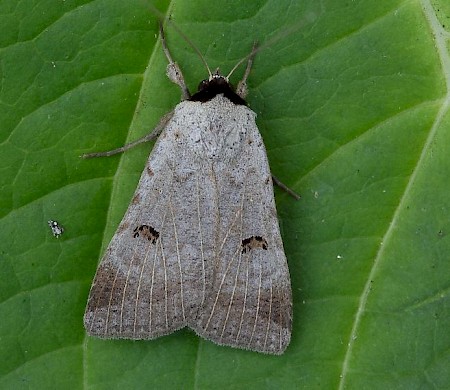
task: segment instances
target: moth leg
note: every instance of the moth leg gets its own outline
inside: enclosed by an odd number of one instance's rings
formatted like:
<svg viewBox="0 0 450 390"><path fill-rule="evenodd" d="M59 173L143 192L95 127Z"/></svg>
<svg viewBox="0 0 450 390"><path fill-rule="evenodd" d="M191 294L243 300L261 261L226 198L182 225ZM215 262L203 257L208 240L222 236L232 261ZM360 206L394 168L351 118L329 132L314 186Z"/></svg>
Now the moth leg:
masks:
<svg viewBox="0 0 450 390"><path fill-rule="evenodd" d="M274 184L278 186L281 189L286 192L296 200L298 200L302 197L293 190L287 186L276 177L277 176L272 175L272 179Z"/></svg>
<svg viewBox="0 0 450 390"><path fill-rule="evenodd" d="M244 75L242 79L238 84L236 90L236 94L242 98L243 98L244 100L247 95L248 91L247 84L247 79L250 73L254 58L258 50L258 46L256 41L253 46L252 51L249 56L246 69Z"/></svg>
<svg viewBox="0 0 450 390"><path fill-rule="evenodd" d="M191 95L187 87L182 73L180 68L176 62L172 58L169 50L166 43L164 32L163 28L162 23L159 23L160 34L161 38L161 42L163 50L169 62L166 69L166 73L169 79L180 87L182 92L182 100L190 99Z"/></svg>
<svg viewBox="0 0 450 390"><path fill-rule="evenodd" d="M89 158L98 157L106 157L114 155L120 153L124 152L142 143L147 142L154 139L158 137L159 135L167 125L169 121L173 115L173 110L162 117L158 124L150 133L139 139L123 146L119 148L113 150L102 152L97 152L85 154L84 153L81 157L85 159Z"/></svg>

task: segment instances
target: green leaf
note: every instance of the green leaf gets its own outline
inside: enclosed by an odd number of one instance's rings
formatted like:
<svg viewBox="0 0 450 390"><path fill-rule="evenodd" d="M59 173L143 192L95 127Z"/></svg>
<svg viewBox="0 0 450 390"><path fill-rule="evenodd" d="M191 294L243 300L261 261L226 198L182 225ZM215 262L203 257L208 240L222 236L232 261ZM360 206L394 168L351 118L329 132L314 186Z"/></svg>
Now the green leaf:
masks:
<svg viewBox="0 0 450 390"><path fill-rule="evenodd" d="M220 66L224 73L249 52L255 39L264 47L257 55L249 81L248 103L258 115L258 124L266 144L273 173L303 196L298 202L276 189L278 211L294 292L294 325L292 342L285 354L279 357L217 346L185 329L154 341L100 340L85 336L82 319L89 288L99 260L127 208L152 145L143 145L116 157L86 160L78 158L83 153L116 148L147 133L179 102L180 90L165 77L166 62L157 37L157 18L144 1L82 0L20 2L9 0L0 3L0 154L3 163L0 169L0 389L91 388L141 388L424 389L447 388L450 381L450 180L450 126L449 105L450 67L450 6L447 0L274 1L160 1L156 4L198 47L212 68ZM168 43L192 90L207 73L192 48L169 26L167 30ZM46 221L57 220L66 230L59 239L53 237ZM231 77L234 83L243 75L243 66Z"/></svg>

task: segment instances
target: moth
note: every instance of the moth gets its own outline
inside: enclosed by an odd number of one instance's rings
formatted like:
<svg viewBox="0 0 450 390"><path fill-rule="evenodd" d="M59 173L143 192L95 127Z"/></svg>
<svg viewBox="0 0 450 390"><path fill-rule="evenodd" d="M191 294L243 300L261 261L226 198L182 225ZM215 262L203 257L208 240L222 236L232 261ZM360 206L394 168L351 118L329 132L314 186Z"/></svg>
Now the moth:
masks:
<svg viewBox="0 0 450 390"><path fill-rule="evenodd" d="M122 148L107 152L89 154L84 157L109 156L159 136L149 157L132 200L98 267L90 292L84 318L84 325L89 335L103 338L154 339L188 326L200 336L218 344L270 354L282 354L290 342L292 322L292 303L290 278L279 227L274 199L272 178L264 144L255 122L256 114L248 108L245 99L247 92L246 82L257 50L255 46L251 54L239 62L227 76L222 76L218 68L213 74L204 60L210 76L201 82L197 92L191 96L180 68L172 59L161 26L160 31L162 47L168 60L167 76L181 88L183 99L172 112L164 116L159 124L149 135ZM247 58L247 67L243 77L235 90L228 80L232 72Z"/></svg>

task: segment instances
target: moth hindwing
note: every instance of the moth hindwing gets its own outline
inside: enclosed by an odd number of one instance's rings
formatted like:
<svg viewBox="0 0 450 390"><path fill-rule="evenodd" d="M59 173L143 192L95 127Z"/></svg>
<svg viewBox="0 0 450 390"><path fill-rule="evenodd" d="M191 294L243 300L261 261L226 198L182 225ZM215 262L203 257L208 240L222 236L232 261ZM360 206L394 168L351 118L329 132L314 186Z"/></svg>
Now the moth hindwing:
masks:
<svg viewBox="0 0 450 390"><path fill-rule="evenodd" d="M201 336L218 344L273 354L282 354L291 340L292 304L290 278L278 224L270 170L263 141L255 122L256 114L245 105L246 81L253 57L249 56L248 67L236 91L218 70L200 84L198 92L191 96L178 66L171 58L161 29L162 44L169 61L168 76L182 88L184 100L176 106L173 112L166 115L154 132L143 141L162 131L149 157L133 198L99 265L91 289L84 318L85 327L89 335L106 338L153 339L187 326ZM112 152L95 153L88 156L109 155L129 148L125 147Z"/></svg>

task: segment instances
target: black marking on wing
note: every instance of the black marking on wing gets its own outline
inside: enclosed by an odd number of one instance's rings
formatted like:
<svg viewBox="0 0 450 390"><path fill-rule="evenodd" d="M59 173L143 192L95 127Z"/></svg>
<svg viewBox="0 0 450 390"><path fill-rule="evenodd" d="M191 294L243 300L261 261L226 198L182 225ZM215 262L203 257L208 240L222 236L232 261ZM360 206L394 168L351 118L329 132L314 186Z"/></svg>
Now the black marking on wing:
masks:
<svg viewBox="0 0 450 390"><path fill-rule="evenodd" d="M267 240L260 236L252 236L250 237L242 240L242 253L246 253L250 251L252 249L259 248L263 248L261 249L266 250L268 249L268 245Z"/></svg>
<svg viewBox="0 0 450 390"><path fill-rule="evenodd" d="M153 244L155 244L160 235L160 233L155 229L151 226L146 225L142 225L137 227L133 230L133 237L136 238L142 236L142 238L146 238Z"/></svg>

